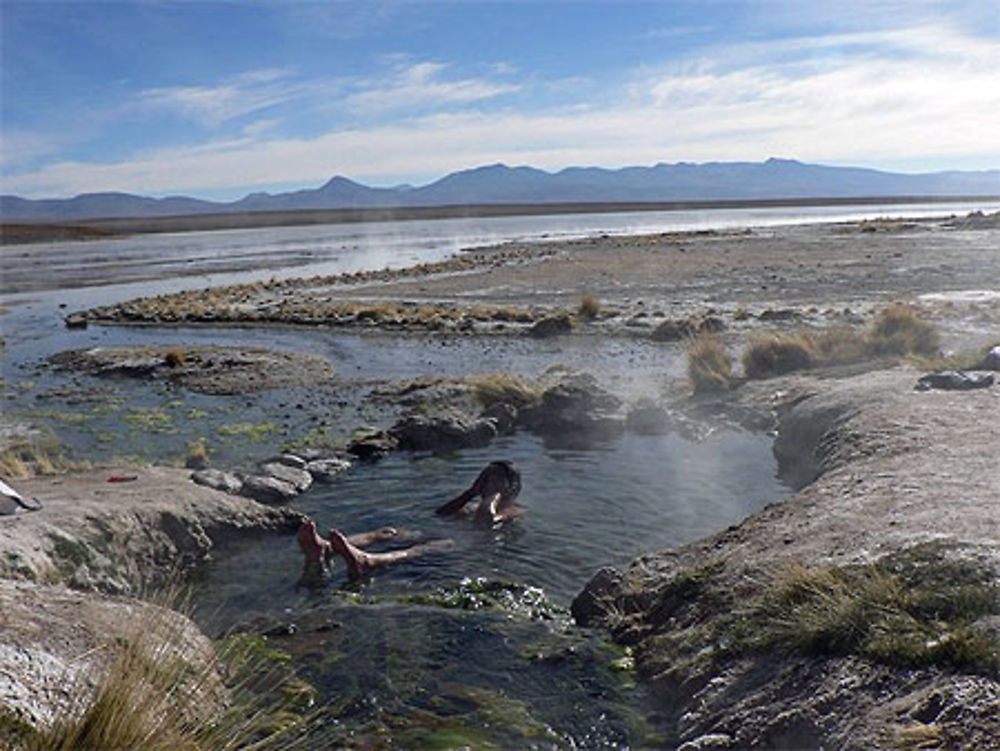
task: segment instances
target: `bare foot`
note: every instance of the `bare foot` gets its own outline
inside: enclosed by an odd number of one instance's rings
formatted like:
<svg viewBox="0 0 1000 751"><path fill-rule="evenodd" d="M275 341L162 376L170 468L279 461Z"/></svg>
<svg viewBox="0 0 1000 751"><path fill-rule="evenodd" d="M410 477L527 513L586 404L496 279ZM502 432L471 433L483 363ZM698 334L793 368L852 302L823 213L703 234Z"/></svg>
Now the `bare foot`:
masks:
<svg viewBox="0 0 1000 751"><path fill-rule="evenodd" d="M346 563L348 576L353 580L358 579L374 568L382 567L413 559L426 553L448 549L453 545L453 541L449 539L437 540L398 550L376 553L369 553L356 546L338 530L331 528L329 542L332 550L343 557Z"/></svg>
<svg viewBox="0 0 1000 751"><path fill-rule="evenodd" d="M353 580L361 577L372 567L369 561L370 555L354 545L338 529L330 529L329 544L333 551L344 559L347 567L349 577Z"/></svg>
<svg viewBox="0 0 1000 751"><path fill-rule="evenodd" d="M307 562L322 562L329 555L330 543L319 535L314 520L308 519L300 525L296 535L297 540Z"/></svg>

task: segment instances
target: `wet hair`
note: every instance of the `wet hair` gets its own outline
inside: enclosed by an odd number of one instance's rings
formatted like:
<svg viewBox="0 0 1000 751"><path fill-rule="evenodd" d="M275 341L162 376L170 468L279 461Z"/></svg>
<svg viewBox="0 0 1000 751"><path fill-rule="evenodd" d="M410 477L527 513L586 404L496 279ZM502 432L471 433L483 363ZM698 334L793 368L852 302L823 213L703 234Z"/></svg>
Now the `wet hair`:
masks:
<svg viewBox="0 0 1000 751"><path fill-rule="evenodd" d="M482 471L477 479L476 485L483 496L500 491L506 501L512 501L519 495L521 488L521 477L519 472L510 461L503 460L492 462Z"/></svg>

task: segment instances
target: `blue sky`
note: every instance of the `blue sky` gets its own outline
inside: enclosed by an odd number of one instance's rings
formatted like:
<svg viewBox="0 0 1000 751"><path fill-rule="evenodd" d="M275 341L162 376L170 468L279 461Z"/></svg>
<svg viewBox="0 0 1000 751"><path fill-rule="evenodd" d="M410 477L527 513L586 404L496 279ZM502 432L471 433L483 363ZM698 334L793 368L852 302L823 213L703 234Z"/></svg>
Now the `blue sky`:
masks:
<svg viewBox="0 0 1000 751"><path fill-rule="evenodd" d="M622 166L682 161L764 160L770 156L907 171L999 168L1000 157L1000 8L996 0L828 0L620 2L429 2L414 0L351 2L268 2L0 0L2 34L0 192L36 197L116 190L159 196L179 193L226 200L253 191L314 187L338 173L372 185L423 184L454 170L495 162L557 169L572 165Z"/></svg>

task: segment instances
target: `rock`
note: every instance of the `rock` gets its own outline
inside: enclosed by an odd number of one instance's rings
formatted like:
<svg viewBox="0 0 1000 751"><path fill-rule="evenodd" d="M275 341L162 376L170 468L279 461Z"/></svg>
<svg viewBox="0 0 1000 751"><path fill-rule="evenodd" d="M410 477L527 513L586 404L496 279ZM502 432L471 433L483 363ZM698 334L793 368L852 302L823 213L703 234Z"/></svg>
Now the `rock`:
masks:
<svg viewBox="0 0 1000 751"><path fill-rule="evenodd" d="M371 431L357 435L347 447L347 452L365 462L376 462L383 458L390 453L398 449L399 443L395 437L386 431Z"/></svg>
<svg viewBox="0 0 1000 751"><path fill-rule="evenodd" d="M295 486L290 483L269 475L252 475L245 477L239 494L268 505L283 505L291 502L299 494Z"/></svg>
<svg viewBox="0 0 1000 751"><path fill-rule="evenodd" d="M18 731L52 725L57 718L78 714L94 694L97 677L103 674L120 648L132 649L145 665L161 667L170 664L170 672L183 668L183 674L196 675L194 699L207 718L226 704L228 694L217 671L218 662L211 641L185 616L139 600L80 593L65 588L33 582L0 580L0 611L3 615L3 638L0 648L0 731L4 749L22 747L16 743ZM163 657L180 659L182 664L168 663Z"/></svg>
<svg viewBox="0 0 1000 751"><path fill-rule="evenodd" d="M574 599L571 605L571 613L577 623L582 626L597 625L602 623L607 611L606 603L620 591L624 584L624 577L621 572L611 567L602 567L595 574L583 590Z"/></svg>
<svg viewBox="0 0 1000 751"><path fill-rule="evenodd" d="M531 429L544 435L570 435L585 440L622 434L626 421L619 411L622 406L622 401L599 386L595 378L589 373L574 373L555 385L544 391L539 403L522 409L519 418L520 422Z"/></svg>
<svg viewBox="0 0 1000 751"><path fill-rule="evenodd" d="M630 410L626 417L626 429L640 435L661 435L669 432L676 433L691 441L697 442L705 440L713 431L713 427L709 424L691 418L680 412L672 412L659 405L647 400L641 401Z"/></svg>
<svg viewBox="0 0 1000 751"><path fill-rule="evenodd" d="M678 747L677 751L720 751L733 748L734 743L732 737L726 734L718 733L710 733L684 743Z"/></svg>
<svg viewBox="0 0 1000 751"><path fill-rule="evenodd" d="M419 451L424 450L437 451L486 446L498 434L494 421L482 418L471 419L458 413L452 412L433 416L413 415L403 418L388 432L397 439L400 448Z"/></svg>
<svg viewBox="0 0 1000 751"><path fill-rule="evenodd" d="M699 333L719 333L725 330L725 325L721 318L713 316L705 316L700 321L698 327Z"/></svg>
<svg viewBox="0 0 1000 751"><path fill-rule="evenodd" d="M994 383L994 377L992 373L973 373L962 371L943 371L935 373L930 373L920 377L916 385L916 390L924 391L933 389L948 390L970 390L991 387Z"/></svg>
<svg viewBox="0 0 1000 751"><path fill-rule="evenodd" d="M226 472L216 469L203 469L192 473L191 478L196 484L222 491L232 495L239 495L243 482L239 477L232 473Z"/></svg>
<svg viewBox="0 0 1000 751"><path fill-rule="evenodd" d="M675 342L692 335L696 332L689 319L683 319L679 320L666 320L659 324L650 334L650 339L659 342Z"/></svg>
<svg viewBox="0 0 1000 751"><path fill-rule="evenodd" d="M541 319L537 321L528 329L527 334L532 337L537 338L547 338L570 333L572 329L572 322L568 313L559 313Z"/></svg>
<svg viewBox="0 0 1000 751"><path fill-rule="evenodd" d="M265 534L290 535L301 522L301 515L287 508L273 508L190 481L192 472L177 468L153 467L128 467L137 479L130 483L108 484L108 469L23 480L19 487L25 496L43 498L43 511L19 515L14 523L0 523L0 577L62 583L109 592L147 592L171 580L173 584L231 543Z"/></svg>
<svg viewBox="0 0 1000 751"><path fill-rule="evenodd" d="M64 323L67 329L86 329L88 326L88 317L83 313L72 313L64 318Z"/></svg>
<svg viewBox="0 0 1000 751"><path fill-rule="evenodd" d="M674 342L703 333L717 333L723 331L725 326L722 320L714 316L692 316L685 319L664 320L650 333L650 340L662 342Z"/></svg>
<svg viewBox="0 0 1000 751"><path fill-rule="evenodd" d="M494 424L498 435L507 435L511 434L515 431L518 414L517 408L512 404L505 402L498 402L491 405L480 413L480 418L492 421Z"/></svg>
<svg viewBox="0 0 1000 751"><path fill-rule="evenodd" d="M988 351L978 365L977 368L983 370L1000 371L1000 345L996 345Z"/></svg>
<svg viewBox="0 0 1000 751"><path fill-rule="evenodd" d="M657 435L667 433L670 429L671 420L669 412L663 407L648 401L642 401L634 406L628 413L626 417L626 428L632 432L644 435Z"/></svg>
<svg viewBox="0 0 1000 751"><path fill-rule="evenodd" d="M312 477L310 473L304 469L298 469L289 465L273 461L267 461L260 464L259 468L262 473L289 484L295 488L296 493L301 493L306 491L312 484Z"/></svg>
<svg viewBox="0 0 1000 751"><path fill-rule="evenodd" d="M307 463L306 459L298 455L287 453L286 453L270 458L265 462L281 464L295 469L304 470Z"/></svg>
<svg viewBox="0 0 1000 751"><path fill-rule="evenodd" d="M801 316L795 309L768 309L759 314L758 318L760 321L771 322L789 321L797 319Z"/></svg>
<svg viewBox="0 0 1000 751"><path fill-rule="evenodd" d="M351 464L348 460L337 458L319 458L308 462L305 466L305 470L310 473L314 481L318 482L327 483L331 482L339 475L350 468Z"/></svg>

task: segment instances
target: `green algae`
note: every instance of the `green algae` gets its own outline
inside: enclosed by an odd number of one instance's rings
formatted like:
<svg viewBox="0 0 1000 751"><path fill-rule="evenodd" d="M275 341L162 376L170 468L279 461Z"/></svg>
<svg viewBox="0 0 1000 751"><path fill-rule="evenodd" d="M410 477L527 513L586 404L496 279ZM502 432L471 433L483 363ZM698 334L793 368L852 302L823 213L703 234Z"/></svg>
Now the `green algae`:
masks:
<svg viewBox="0 0 1000 751"><path fill-rule="evenodd" d="M568 620L568 611L551 603L541 588L502 581L492 580L482 577L464 579L455 587L439 588L429 593L404 596L401 601L416 604L471 611L496 610L510 614L535 620Z"/></svg>
<svg viewBox="0 0 1000 751"><path fill-rule="evenodd" d="M217 434L227 439L236 439L254 443L264 443L282 432L281 426L272 422L240 422L221 425L216 429Z"/></svg>

